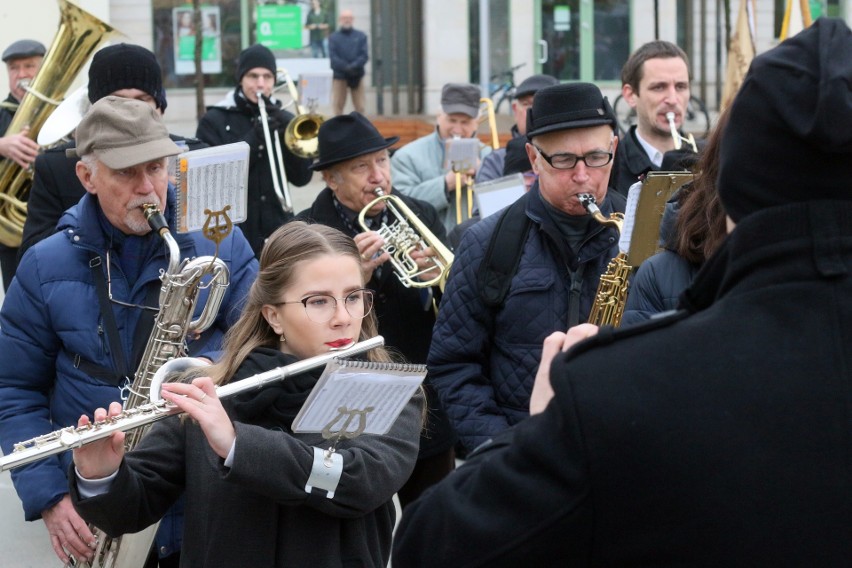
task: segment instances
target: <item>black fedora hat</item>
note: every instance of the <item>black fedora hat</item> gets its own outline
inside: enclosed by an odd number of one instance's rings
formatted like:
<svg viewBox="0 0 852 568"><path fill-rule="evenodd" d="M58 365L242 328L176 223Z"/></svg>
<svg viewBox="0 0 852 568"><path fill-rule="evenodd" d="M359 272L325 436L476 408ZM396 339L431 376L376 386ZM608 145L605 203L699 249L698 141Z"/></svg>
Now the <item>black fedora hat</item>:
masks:
<svg viewBox="0 0 852 568"><path fill-rule="evenodd" d="M530 140L535 136L555 131L603 125L611 125L615 131L617 123L612 107L596 85L589 83L566 83L544 88L537 92L532 106L527 113L527 136Z"/></svg>
<svg viewBox="0 0 852 568"><path fill-rule="evenodd" d="M398 141L399 137L385 138L366 117L357 112L352 112L348 115L339 115L323 122L318 133L318 147L319 155L318 160L310 167L316 171L323 170L333 165L356 157L388 148Z"/></svg>

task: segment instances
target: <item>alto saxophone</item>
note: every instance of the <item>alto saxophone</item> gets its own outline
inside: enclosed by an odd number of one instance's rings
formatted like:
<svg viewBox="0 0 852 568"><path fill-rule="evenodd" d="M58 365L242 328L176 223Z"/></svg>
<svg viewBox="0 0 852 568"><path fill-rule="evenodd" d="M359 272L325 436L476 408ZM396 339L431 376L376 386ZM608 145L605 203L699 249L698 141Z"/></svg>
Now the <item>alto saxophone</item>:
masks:
<svg viewBox="0 0 852 568"><path fill-rule="evenodd" d="M621 252L610 261L605 271L601 276L588 322L599 326L606 325L618 327L621 321L626 301L630 275L632 268L625 253ZM590 194L579 194L578 198L583 206L599 224L615 227L620 235L624 217L622 213L614 213L608 218L604 217L597 205L594 197Z"/></svg>
<svg viewBox="0 0 852 568"><path fill-rule="evenodd" d="M160 276L162 282L159 298L159 310L141 360L129 389L129 394L123 404L125 409L143 408L148 402L154 373L166 362L186 354L185 340L188 334L200 334L214 322L229 281L228 266L218 257L205 256L181 262L179 246L170 232L166 220L154 204L142 205L145 216L153 230L165 241L169 252L169 266ZM111 538L98 528L90 525L97 542L93 561L89 563L79 560L72 562L72 566L90 568L137 568L144 565L159 524L157 523L140 532ZM131 432L125 437L125 447L128 451L135 447L150 426L146 425ZM191 321L200 291L210 289L207 301L199 317ZM229 227L219 239L229 232Z"/></svg>

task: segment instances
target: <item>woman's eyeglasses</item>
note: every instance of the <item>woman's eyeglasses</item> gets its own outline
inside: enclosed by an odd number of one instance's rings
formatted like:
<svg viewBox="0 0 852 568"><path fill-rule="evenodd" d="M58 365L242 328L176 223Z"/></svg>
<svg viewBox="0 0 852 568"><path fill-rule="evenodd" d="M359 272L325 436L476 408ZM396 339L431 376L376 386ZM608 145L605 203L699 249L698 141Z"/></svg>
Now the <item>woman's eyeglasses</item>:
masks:
<svg viewBox="0 0 852 568"><path fill-rule="evenodd" d="M373 306L374 292L369 289L358 289L341 298L336 298L329 295L320 294L308 296L298 301L288 301L280 302L275 305L303 304L306 314L310 320L316 323L326 323L333 318L337 310L338 300L342 301L345 309L352 318L360 319L366 317L371 311Z"/></svg>

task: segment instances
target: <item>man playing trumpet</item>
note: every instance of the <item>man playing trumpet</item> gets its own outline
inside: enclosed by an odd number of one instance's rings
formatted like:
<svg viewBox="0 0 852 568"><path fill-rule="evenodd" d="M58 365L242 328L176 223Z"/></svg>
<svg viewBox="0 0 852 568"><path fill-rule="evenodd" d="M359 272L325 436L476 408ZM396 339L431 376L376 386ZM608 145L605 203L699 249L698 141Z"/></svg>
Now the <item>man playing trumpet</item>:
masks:
<svg viewBox="0 0 852 568"><path fill-rule="evenodd" d="M446 237L445 230L434 208L427 203L395 192L391 179L389 148L398 141L398 137L384 138L367 118L357 112L341 115L325 121L319 129L319 159L311 168L322 173L326 186L309 209L300 213L299 218L332 226L354 237L362 258L362 268L367 286L375 291L374 309L378 319L379 333L385 337L386 345L395 348L410 362L425 362L429 349L432 329L435 319L430 288L407 287L401 283L389 262L390 255L385 249L387 243L377 231L382 225L392 225L395 221L385 202L378 202L366 210L365 221L371 229L366 231L358 223L359 214L377 198L377 188L384 194L397 196L426 226L442 242ZM429 407L426 435L421 437L418 461L411 479L399 493L403 507L419 495L423 489L442 478L453 469L455 437L430 385L428 376L425 385ZM420 268L428 267L431 250L413 251L411 255Z"/></svg>

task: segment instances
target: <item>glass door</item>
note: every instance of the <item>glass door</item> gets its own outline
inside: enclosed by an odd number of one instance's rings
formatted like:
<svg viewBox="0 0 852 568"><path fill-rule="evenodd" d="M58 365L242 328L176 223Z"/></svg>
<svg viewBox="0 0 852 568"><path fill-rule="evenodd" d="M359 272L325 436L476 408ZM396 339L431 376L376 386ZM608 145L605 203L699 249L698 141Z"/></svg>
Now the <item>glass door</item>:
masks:
<svg viewBox="0 0 852 568"><path fill-rule="evenodd" d="M620 71L630 52L630 39L629 0L539 0L540 11L539 26L540 60L541 72L553 75L562 81L619 81Z"/></svg>

